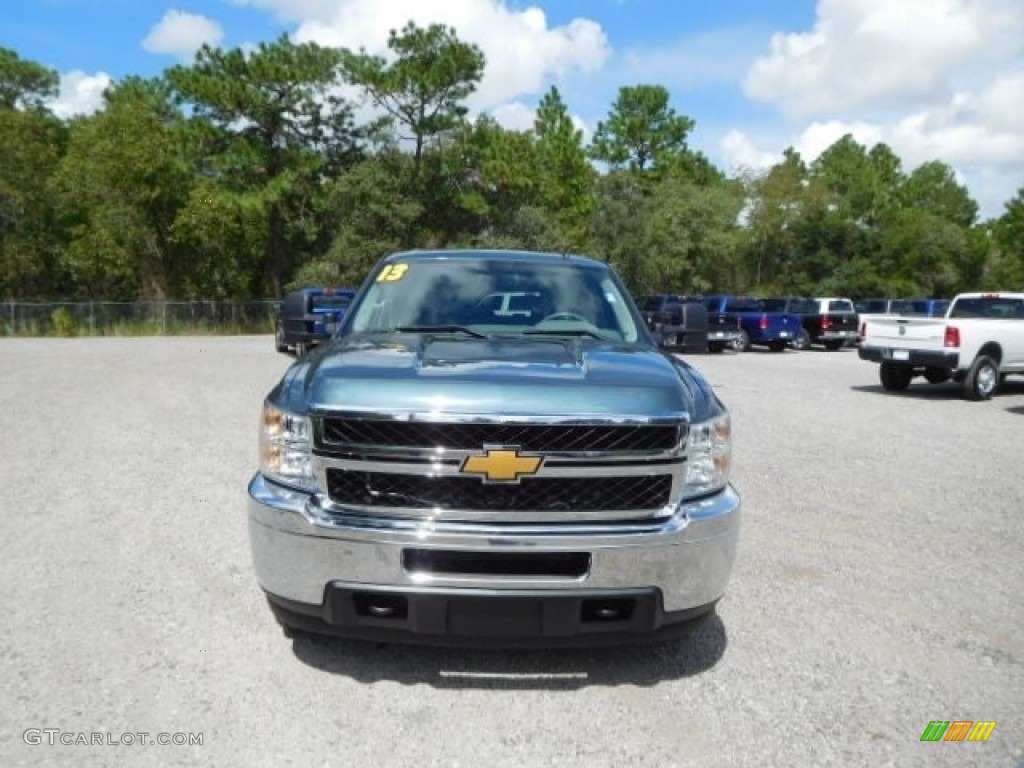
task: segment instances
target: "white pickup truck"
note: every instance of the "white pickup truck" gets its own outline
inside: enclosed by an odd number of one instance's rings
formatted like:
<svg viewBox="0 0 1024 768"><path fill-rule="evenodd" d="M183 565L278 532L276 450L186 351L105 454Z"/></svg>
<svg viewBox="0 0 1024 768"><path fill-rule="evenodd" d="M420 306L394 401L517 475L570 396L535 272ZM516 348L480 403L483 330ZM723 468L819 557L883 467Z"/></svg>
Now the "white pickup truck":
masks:
<svg viewBox="0 0 1024 768"><path fill-rule="evenodd" d="M880 363L880 382L887 391L902 391L908 387L915 376L922 375L929 383L941 383L951 379L962 384L965 397L976 401L990 398L1008 374L1024 374L1024 293L965 293L956 296L944 317L936 318L892 316L876 316L865 319L860 330L862 341L859 351L860 359Z"/></svg>

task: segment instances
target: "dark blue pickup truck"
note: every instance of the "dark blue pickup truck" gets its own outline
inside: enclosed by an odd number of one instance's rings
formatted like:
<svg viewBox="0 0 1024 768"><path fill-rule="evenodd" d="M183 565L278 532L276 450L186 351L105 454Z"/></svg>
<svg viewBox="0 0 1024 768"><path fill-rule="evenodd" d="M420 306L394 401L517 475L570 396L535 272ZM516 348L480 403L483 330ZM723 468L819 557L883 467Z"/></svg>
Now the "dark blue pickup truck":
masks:
<svg viewBox="0 0 1024 768"><path fill-rule="evenodd" d="M279 308L275 328L275 347L278 352L286 352L294 348L296 357L302 357L310 348L331 338L357 291L349 288L306 287L286 294Z"/></svg>
<svg viewBox="0 0 1024 768"><path fill-rule="evenodd" d="M765 346L774 351L779 352L800 339L803 326L802 316L785 312L767 310L763 299L748 296L710 295L703 298L709 312L722 313L737 320L741 330L739 339L736 343L736 348L742 351L747 351L753 346Z"/></svg>

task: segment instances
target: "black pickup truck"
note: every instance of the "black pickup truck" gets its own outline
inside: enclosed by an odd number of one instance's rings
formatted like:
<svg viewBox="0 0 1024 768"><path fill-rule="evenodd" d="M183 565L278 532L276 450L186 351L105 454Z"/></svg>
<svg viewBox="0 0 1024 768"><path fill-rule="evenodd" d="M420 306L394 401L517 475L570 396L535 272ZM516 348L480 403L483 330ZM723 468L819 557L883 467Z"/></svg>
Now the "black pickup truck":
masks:
<svg viewBox="0 0 1024 768"><path fill-rule="evenodd" d="M673 294L655 294L638 297L637 302L649 330L660 340L663 347L684 352L704 352L719 353L735 344L741 335L737 320L722 313L710 311L701 296L693 296Z"/></svg>

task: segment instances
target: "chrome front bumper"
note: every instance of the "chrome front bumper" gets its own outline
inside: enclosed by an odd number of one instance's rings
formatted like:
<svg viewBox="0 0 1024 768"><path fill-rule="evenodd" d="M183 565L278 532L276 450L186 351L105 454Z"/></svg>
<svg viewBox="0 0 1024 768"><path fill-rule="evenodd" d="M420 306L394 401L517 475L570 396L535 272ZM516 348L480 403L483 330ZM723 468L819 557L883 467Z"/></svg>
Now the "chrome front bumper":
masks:
<svg viewBox="0 0 1024 768"><path fill-rule="evenodd" d="M249 486L248 510L251 547L258 582L267 593L294 602L315 605L322 603L327 585L334 582L400 589L457 589L550 591L649 588L660 589L665 611L680 611L714 603L723 593L736 555L741 499L731 486L707 499L683 505L675 516L649 523L532 525L464 524L372 518L366 516L332 517L321 510L315 496L283 488L256 474ZM403 567L403 550L412 548L462 552L540 553L545 552L581 552L590 554L590 567L580 576L418 573Z"/></svg>

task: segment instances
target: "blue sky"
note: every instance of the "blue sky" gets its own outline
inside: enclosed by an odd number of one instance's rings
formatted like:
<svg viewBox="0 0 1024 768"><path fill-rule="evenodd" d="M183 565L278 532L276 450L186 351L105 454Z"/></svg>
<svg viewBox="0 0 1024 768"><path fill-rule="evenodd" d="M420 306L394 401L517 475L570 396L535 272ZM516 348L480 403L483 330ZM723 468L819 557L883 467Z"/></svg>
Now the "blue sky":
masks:
<svg viewBox="0 0 1024 768"><path fill-rule="evenodd" d="M1001 215L1004 203L1024 185L1024 4L1018 0L634 0L180 0L20 0L4 8L0 44L62 73L62 91L53 108L64 116L96 109L104 86L127 75L155 75L174 63L187 62L204 41L227 47L244 47L288 33L297 39L383 52L388 30L409 21L447 23L484 50L489 68L470 107L491 113L510 128L528 127L536 101L552 83L559 86L571 111L588 134L606 116L620 86L657 83L671 90L673 108L697 121L691 142L729 173L760 172L778 160L784 148L794 145L809 161L847 131L868 147L884 141L902 157L906 171L935 158L951 164L981 206L983 218Z"/></svg>

